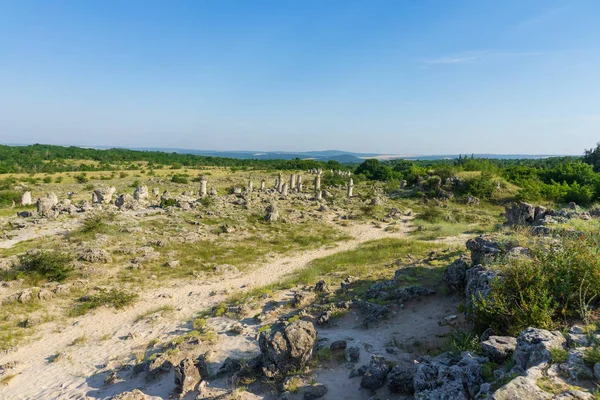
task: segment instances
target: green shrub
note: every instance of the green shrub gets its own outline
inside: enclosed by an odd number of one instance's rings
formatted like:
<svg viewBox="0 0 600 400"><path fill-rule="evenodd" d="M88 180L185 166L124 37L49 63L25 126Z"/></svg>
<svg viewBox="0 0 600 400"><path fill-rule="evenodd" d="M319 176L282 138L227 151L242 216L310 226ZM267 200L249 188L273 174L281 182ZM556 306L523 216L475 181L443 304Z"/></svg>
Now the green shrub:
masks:
<svg viewBox="0 0 600 400"><path fill-rule="evenodd" d="M177 204L177 200L175 199L169 198L171 199L162 199L160 203L160 207L163 208L172 207L176 205Z"/></svg>
<svg viewBox="0 0 600 400"><path fill-rule="evenodd" d="M186 176L182 174L174 174L171 179L172 183L188 184L189 182L187 176Z"/></svg>
<svg viewBox="0 0 600 400"><path fill-rule="evenodd" d="M560 364L566 362L568 358L568 351L562 348L553 348L549 350L550 354L550 362L553 364Z"/></svg>
<svg viewBox="0 0 600 400"><path fill-rule="evenodd" d="M87 178L86 174L79 174L81 175L77 175L73 178L77 181L76 182L81 184L86 183L89 181L88 176Z"/></svg>
<svg viewBox="0 0 600 400"><path fill-rule="evenodd" d="M21 196L21 193L17 191L11 190L0 190L0 205L6 206L10 206L14 202L15 204L19 204Z"/></svg>
<svg viewBox="0 0 600 400"><path fill-rule="evenodd" d="M117 309L121 309L133 303L137 299L138 295L136 294L117 289L112 289L108 290L100 288L96 294L84 296L79 299L77 304L72 311L71 314L75 316L82 315L93 309L97 308L101 306L112 307Z"/></svg>
<svg viewBox="0 0 600 400"><path fill-rule="evenodd" d="M443 220L444 215L440 208L436 206L428 206L416 216L416 219L432 223L439 222Z"/></svg>
<svg viewBox="0 0 600 400"><path fill-rule="evenodd" d="M137 179L131 183L129 187L136 188L141 186L141 184L140 180Z"/></svg>
<svg viewBox="0 0 600 400"><path fill-rule="evenodd" d="M600 348L596 346L585 351L583 359L586 364L591 367L595 364L600 362Z"/></svg>
<svg viewBox="0 0 600 400"><path fill-rule="evenodd" d="M55 183L62 183L63 179L63 177L61 176L59 176L55 178Z"/></svg>
<svg viewBox="0 0 600 400"><path fill-rule="evenodd" d="M48 176L43 178L43 182L46 184L48 184L52 183L52 178Z"/></svg>
<svg viewBox="0 0 600 400"><path fill-rule="evenodd" d="M483 171L485 172L481 172L480 176L468 178L464 180L464 184L456 190L457 194L462 195L471 195L477 197L481 199L490 199L492 196L496 188L496 183L493 178L493 174Z"/></svg>
<svg viewBox="0 0 600 400"><path fill-rule="evenodd" d="M587 322L590 309L600 297L600 246L596 237L576 237L568 235L561 238L561 243L549 249L541 246L530 249L530 259L524 258L516 259L498 267L502 277L494 280L491 284L491 292L487 299L473 299L474 311L477 323L484 327L491 327L496 332L504 332L515 334L529 326L552 330L569 318L581 318Z"/></svg>
<svg viewBox="0 0 600 400"><path fill-rule="evenodd" d="M71 274L72 270L70 263L72 260L71 256L65 253L45 251L22 254L19 258L19 265L18 270L30 275L32 275L39 280L44 279L50 281L63 281Z"/></svg>

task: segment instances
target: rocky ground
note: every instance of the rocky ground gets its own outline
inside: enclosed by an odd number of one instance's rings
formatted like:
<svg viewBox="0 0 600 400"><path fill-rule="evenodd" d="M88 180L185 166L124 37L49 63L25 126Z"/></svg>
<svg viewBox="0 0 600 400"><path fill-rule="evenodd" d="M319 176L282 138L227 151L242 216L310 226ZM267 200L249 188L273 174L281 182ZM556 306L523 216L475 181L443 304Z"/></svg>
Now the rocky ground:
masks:
<svg viewBox="0 0 600 400"><path fill-rule="evenodd" d="M533 237L544 237L569 224L575 233L581 221L591 221L595 216L576 209L555 211L523 204L511 205L500 218L500 207L480 205L476 198L461 206L444 200L408 200L401 189L390 197L377 188L358 186L314 189L314 174L305 172L304 186L279 174L264 177L268 184L237 177L232 188L230 175L200 179L199 190L191 185L172 185L160 190L140 185L131 195L104 182L86 201L41 194L35 210L25 207L16 215L2 217L0 330L3 352L0 356L0 397L11 399L49 398L148 399L176 398L301 399L447 399L593 398L600 365L584 362L584 352L595 343L595 333L582 325L572 325L567 332L554 332L529 328L512 337L496 335L488 330L482 337L472 334L467 311L474 296L485 296L497 272L493 268L495 260L527 255L527 240L519 239L520 231L507 231L500 224L530 228ZM52 279L23 269L24 261L48 253L68 254L69 273ZM445 218L435 225L422 218L434 208ZM492 236L473 234L496 230Z"/></svg>

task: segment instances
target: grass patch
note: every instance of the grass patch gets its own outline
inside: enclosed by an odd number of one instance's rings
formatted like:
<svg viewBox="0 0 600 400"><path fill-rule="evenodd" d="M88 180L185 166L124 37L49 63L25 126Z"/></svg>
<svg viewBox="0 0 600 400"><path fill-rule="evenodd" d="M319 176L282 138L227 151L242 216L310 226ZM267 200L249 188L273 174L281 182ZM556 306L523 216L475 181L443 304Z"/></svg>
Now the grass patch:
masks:
<svg viewBox="0 0 600 400"><path fill-rule="evenodd" d="M136 323L145 319L152 315L156 314L160 314L161 318L168 314L173 312L174 311L174 307L170 305L165 305L163 306L157 307L147 311L139 315L134 319L134 323Z"/></svg>
<svg viewBox="0 0 600 400"><path fill-rule="evenodd" d="M440 244L408 239L384 239L367 242L362 244L357 248L353 250L337 253L330 256L312 261L307 267L295 273L283 283L286 284L311 284L323 278L323 276L334 272L342 274L348 274L361 276L373 271L371 267L393 260L405 257L409 254L414 257L422 257L433 250L440 250L444 247Z"/></svg>
<svg viewBox="0 0 600 400"><path fill-rule="evenodd" d="M101 289L95 294L81 297L71 312L71 316L78 316L83 315L91 310L101 306L112 307L116 309L121 309L133 303L138 298L137 294L124 291L117 289L105 290L107 289Z"/></svg>

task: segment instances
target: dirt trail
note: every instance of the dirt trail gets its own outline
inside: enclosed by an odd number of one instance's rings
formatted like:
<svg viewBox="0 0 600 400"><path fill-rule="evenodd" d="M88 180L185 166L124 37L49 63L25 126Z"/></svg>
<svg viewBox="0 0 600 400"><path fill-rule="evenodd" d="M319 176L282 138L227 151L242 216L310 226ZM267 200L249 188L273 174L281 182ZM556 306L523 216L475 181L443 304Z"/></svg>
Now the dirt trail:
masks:
<svg viewBox="0 0 600 400"><path fill-rule="evenodd" d="M406 221L397 225L401 231L392 233L369 225L353 225L342 229L354 238L341 243L334 247L307 251L289 256L280 256L245 273L227 279L215 278L191 282L169 282L168 286L142 293L135 307L117 312L107 309L102 309L74 320L71 325L60 329L56 323L45 324L37 339L13 352L0 356L0 365L12 361L17 361L16 375L8 386L0 387L0 399L30 399L34 398L75 399L84 398L89 390L87 379L101 368L108 365L117 365L131 355L135 349L147 345L150 340L157 338L161 340L180 331L182 322L191 317L194 313L212 306L226 298L225 294L211 295L215 292L245 290L273 283L293 272L304 267L313 260L355 248L362 243L372 240L391 237L403 237L408 229ZM136 317L162 306L173 306L176 312L168 318L161 318L150 326L144 321L135 322ZM51 357L63 353L55 362L49 362Z"/></svg>

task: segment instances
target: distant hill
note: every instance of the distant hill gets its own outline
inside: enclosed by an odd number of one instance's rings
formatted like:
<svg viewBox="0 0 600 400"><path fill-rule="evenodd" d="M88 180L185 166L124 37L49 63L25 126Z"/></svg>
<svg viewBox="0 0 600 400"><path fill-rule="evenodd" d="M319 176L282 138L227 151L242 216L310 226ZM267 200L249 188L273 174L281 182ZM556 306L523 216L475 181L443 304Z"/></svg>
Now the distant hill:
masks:
<svg viewBox="0 0 600 400"><path fill-rule="evenodd" d="M311 159L317 161L322 161L326 162L332 160L347 164L363 162L366 158L377 158L381 160L399 159L414 160L430 160L453 159L458 158L460 154L424 155L394 155L374 153L359 153L337 150L294 152L289 152L279 151L273 152L251 151L224 151L170 148L155 148L133 147L130 150L158 151L172 153L189 154L218 157L242 159L275 160ZM476 158L503 159L538 159L565 155L554 155L544 154L540 155L530 154L489 154L483 153L472 155ZM462 154L463 158L466 155L471 157L471 154ZM108 147L97 147L100 148L110 148Z"/></svg>

